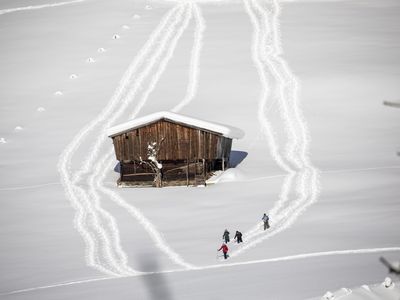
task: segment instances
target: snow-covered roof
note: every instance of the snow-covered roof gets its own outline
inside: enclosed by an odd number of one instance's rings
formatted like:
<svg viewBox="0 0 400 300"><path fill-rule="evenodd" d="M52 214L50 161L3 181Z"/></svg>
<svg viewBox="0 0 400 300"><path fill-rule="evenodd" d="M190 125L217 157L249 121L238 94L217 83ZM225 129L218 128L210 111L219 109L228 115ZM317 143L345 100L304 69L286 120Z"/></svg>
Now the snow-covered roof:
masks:
<svg viewBox="0 0 400 300"><path fill-rule="evenodd" d="M239 139L243 137L244 133L241 129L226 125L202 120L195 118L179 114L166 111L161 111L129 121L125 123L117 125L113 127L109 128L107 133L109 137L113 137L120 134L128 131L134 129L153 123L159 120L163 119L178 123L182 123L192 127L200 128L209 131L215 132L220 134L226 137L231 138Z"/></svg>

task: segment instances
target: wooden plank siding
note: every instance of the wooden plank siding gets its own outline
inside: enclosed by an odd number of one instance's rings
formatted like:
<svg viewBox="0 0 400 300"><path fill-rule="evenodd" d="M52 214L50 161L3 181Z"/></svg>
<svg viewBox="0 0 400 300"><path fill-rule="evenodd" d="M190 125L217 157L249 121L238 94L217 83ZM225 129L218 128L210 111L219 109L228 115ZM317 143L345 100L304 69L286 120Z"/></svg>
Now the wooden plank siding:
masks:
<svg viewBox="0 0 400 300"><path fill-rule="evenodd" d="M180 124L164 119L163 119L156 122L125 132L113 137L113 142L117 160L122 161L137 161L140 157L147 160L148 144L154 142L158 143L163 140L161 145L159 154L157 158L160 161L183 160L189 160L191 161L203 159L210 160L219 160L223 158L228 161L230 155L232 143L232 139L225 137L218 133L212 132L199 128L184 124Z"/></svg>

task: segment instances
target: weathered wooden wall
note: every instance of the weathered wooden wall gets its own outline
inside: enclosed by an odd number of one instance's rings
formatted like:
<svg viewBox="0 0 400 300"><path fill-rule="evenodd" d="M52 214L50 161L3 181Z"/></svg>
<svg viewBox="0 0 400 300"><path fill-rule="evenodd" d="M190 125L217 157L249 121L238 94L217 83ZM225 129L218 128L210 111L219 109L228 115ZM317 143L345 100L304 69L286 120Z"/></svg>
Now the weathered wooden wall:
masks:
<svg viewBox="0 0 400 300"><path fill-rule="evenodd" d="M205 159L209 160L224 159L229 160L231 150L232 140L219 134L196 128L189 127L188 125L178 124L168 120L160 120L156 122L121 134L112 138L117 160L122 161L132 161L137 160L141 157L147 160L148 150L148 144L154 142L158 143L163 140L161 145L159 154L157 158L159 161L168 160L188 160Z"/></svg>

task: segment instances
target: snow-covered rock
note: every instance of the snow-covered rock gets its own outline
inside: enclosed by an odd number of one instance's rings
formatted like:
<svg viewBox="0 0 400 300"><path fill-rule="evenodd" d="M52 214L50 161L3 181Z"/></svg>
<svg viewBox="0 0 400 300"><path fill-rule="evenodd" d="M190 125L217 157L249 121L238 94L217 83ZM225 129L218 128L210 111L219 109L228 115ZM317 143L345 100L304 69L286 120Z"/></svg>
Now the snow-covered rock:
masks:
<svg viewBox="0 0 400 300"><path fill-rule="evenodd" d="M16 126L14 129L14 131L22 131L23 129L24 128L20 126Z"/></svg>
<svg viewBox="0 0 400 300"><path fill-rule="evenodd" d="M365 291L371 292L371 290L369 286L367 285L362 285L361 288L367 290Z"/></svg>
<svg viewBox="0 0 400 300"><path fill-rule="evenodd" d="M335 297L333 293L329 291L328 292L327 291L321 299L326 300L331 300L335 299Z"/></svg>
<svg viewBox="0 0 400 300"><path fill-rule="evenodd" d="M315 300L319 299L324 300L334 300L338 299L343 300L358 300L362 299L375 300L400 300L400 288L398 283L396 284L390 277L386 277L382 283L368 286L369 285L363 285L357 288L352 289L344 288L334 292L328 292L321 298L314 298L310 300Z"/></svg>
<svg viewBox="0 0 400 300"><path fill-rule="evenodd" d="M5 138L1 137L0 140L1 145L2 144L6 144L7 142Z"/></svg>
<svg viewBox="0 0 400 300"><path fill-rule="evenodd" d="M78 76L75 74L71 74L70 77L70 79L76 79Z"/></svg>
<svg viewBox="0 0 400 300"><path fill-rule="evenodd" d="M101 47L99 48L98 48L97 52L102 53L106 52L106 49L102 47Z"/></svg>
<svg viewBox="0 0 400 300"><path fill-rule="evenodd" d="M387 276L382 284L385 288L391 288L393 289L395 285L393 282L391 278L388 277Z"/></svg>
<svg viewBox="0 0 400 300"><path fill-rule="evenodd" d="M86 62L89 63L94 63L95 61L95 59L91 57L90 57L86 59Z"/></svg>
<svg viewBox="0 0 400 300"><path fill-rule="evenodd" d="M122 29L126 30L130 29L130 26L126 25L124 25L123 24Z"/></svg>
<svg viewBox="0 0 400 300"><path fill-rule="evenodd" d="M134 14L132 18L137 20L138 19L142 18L141 17L140 15L136 14L135 15Z"/></svg>
<svg viewBox="0 0 400 300"><path fill-rule="evenodd" d="M115 39L120 39L121 38L120 35L116 34L114 34L112 38Z"/></svg>
<svg viewBox="0 0 400 300"><path fill-rule="evenodd" d="M62 96L63 94L63 92L61 91L57 91L53 94L56 96Z"/></svg>
<svg viewBox="0 0 400 300"><path fill-rule="evenodd" d="M145 8L147 10L151 10L153 7L150 5L146 5Z"/></svg>
<svg viewBox="0 0 400 300"><path fill-rule="evenodd" d="M38 107L37 110L37 112L44 112L45 110L45 108L43 107Z"/></svg>

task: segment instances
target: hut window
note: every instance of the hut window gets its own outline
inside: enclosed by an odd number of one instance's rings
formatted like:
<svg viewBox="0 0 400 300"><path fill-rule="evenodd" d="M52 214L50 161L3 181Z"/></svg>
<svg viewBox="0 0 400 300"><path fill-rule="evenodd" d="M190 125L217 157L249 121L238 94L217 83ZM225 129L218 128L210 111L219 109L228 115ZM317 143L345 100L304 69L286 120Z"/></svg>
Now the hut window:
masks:
<svg viewBox="0 0 400 300"><path fill-rule="evenodd" d="M135 134L136 132L136 136L139 136L139 130L136 130Z"/></svg>
<svg viewBox="0 0 400 300"><path fill-rule="evenodd" d="M129 139L129 135L127 134L125 134L125 139Z"/></svg>

